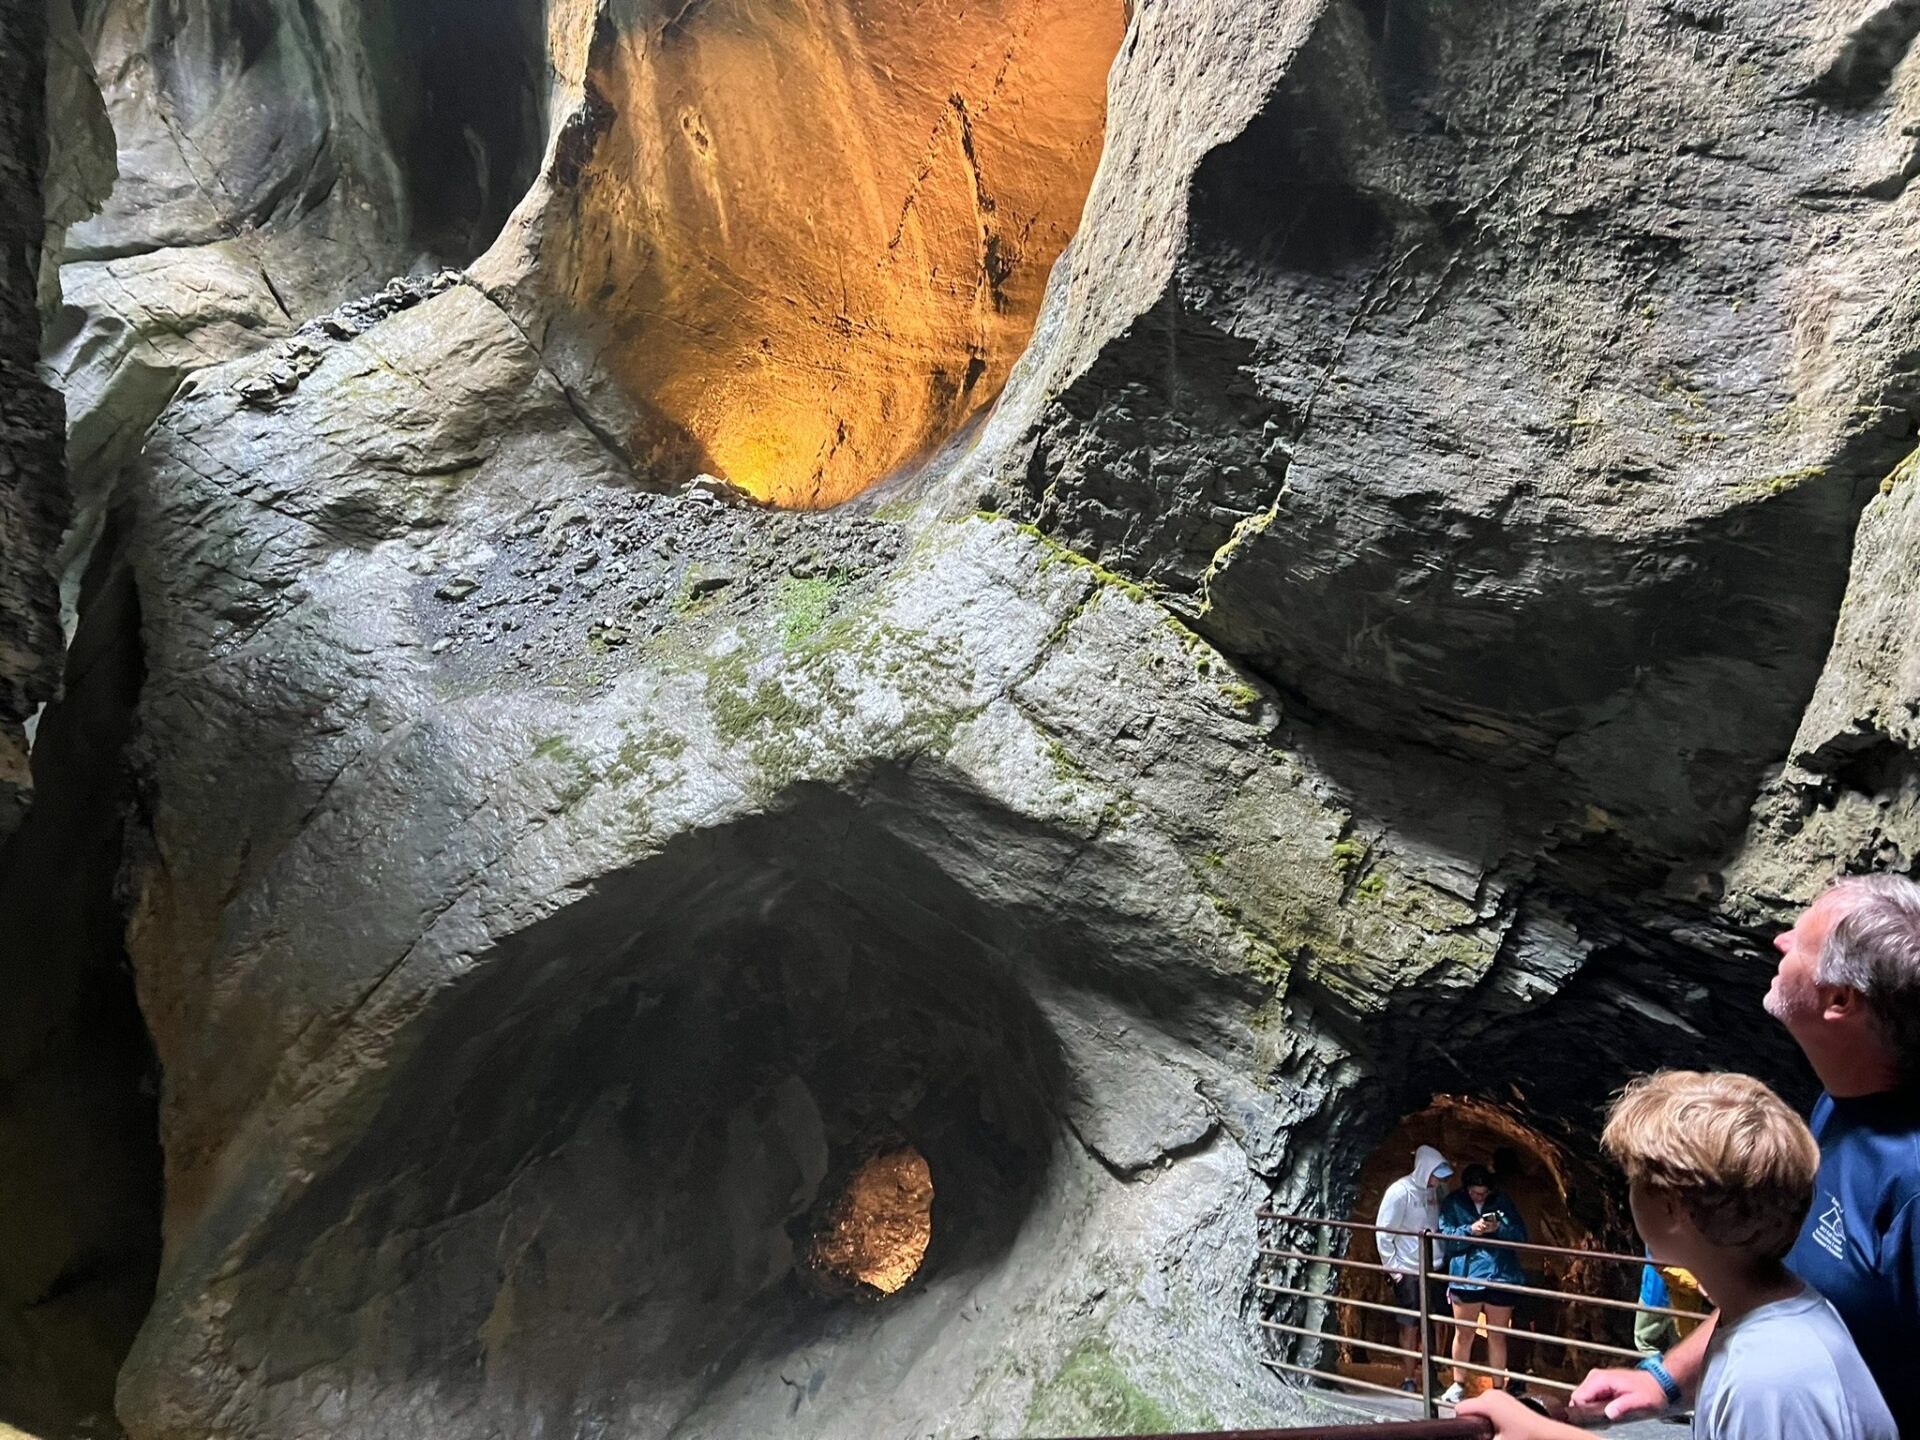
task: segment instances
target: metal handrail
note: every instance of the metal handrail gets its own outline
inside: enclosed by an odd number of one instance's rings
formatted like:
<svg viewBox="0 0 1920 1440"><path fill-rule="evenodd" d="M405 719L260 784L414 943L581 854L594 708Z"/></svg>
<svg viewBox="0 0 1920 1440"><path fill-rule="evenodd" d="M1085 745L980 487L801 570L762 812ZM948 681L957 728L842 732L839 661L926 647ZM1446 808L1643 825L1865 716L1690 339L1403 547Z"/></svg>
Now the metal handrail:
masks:
<svg viewBox="0 0 1920 1440"><path fill-rule="evenodd" d="M1474 1244L1593 1260L1601 1260L1638 1266L1653 1263L1645 1255L1635 1256L1626 1253L1547 1245L1536 1242L1511 1241L1488 1237L1457 1235L1442 1231L1412 1230L1378 1226L1358 1222L1322 1219L1295 1214L1262 1210L1257 1213L1257 1218L1412 1238L1425 1237L1443 1242L1471 1239Z"/></svg>
<svg viewBox="0 0 1920 1440"><path fill-rule="evenodd" d="M1699 1321L1704 1318L1700 1313L1675 1308L1644 1305L1634 1302L1506 1282L1480 1281L1470 1283L1518 1294L1668 1316L1678 1320ZM1372 1271L1388 1275L1398 1273L1376 1262L1359 1261L1289 1249L1261 1247L1257 1253L1265 1256ZM1463 1278L1444 1273L1430 1275L1431 1279L1452 1283ZM1642 1259L1641 1264L1655 1263Z"/></svg>
<svg viewBox="0 0 1920 1440"><path fill-rule="evenodd" d="M1487 1321L1466 1321L1449 1316L1431 1315L1430 1323L1461 1327L1467 1326L1529 1340L1547 1340L1551 1343L1638 1361L1642 1356L1642 1352L1600 1342L1555 1336L1544 1336L1539 1332L1498 1325ZM1340 1296L1299 1288L1260 1282L1253 1287L1258 1291L1316 1300L1403 1317L1417 1322L1420 1313L1415 1309ZM1687 1312L1688 1318L1698 1321L1705 1317Z"/></svg>
<svg viewBox="0 0 1920 1440"><path fill-rule="evenodd" d="M1469 1361L1460 1361L1449 1358L1445 1363L1452 1368L1463 1369L1508 1379L1518 1379L1571 1393L1576 1389L1575 1385ZM1421 1352L1381 1342L1350 1336L1341 1336L1342 1343L1409 1358L1421 1358ZM1325 1338L1322 1331L1266 1320L1259 1320L1254 1323L1261 1328L1313 1338Z"/></svg>
<svg viewBox="0 0 1920 1440"><path fill-rule="evenodd" d="M1491 1422L1479 1417L1461 1417L1453 1419L1359 1424L1248 1431L1207 1432L1141 1437L1137 1440L1492 1440L1495 1430Z"/></svg>
<svg viewBox="0 0 1920 1440"><path fill-rule="evenodd" d="M1380 1304L1256 1279L1255 1290L1393 1315L1419 1328L1420 1350L1356 1336L1329 1337L1324 1330L1261 1318L1254 1323L1269 1331L1315 1339L1336 1338L1345 1345L1417 1361L1422 1407L1430 1420L1436 1413L1433 1372L1436 1364L1571 1394L1577 1387L1538 1375L1434 1355L1438 1325L1516 1338L1636 1360L1641 1352L1599 1342L1434 1313L1432 1295L1435 1280L1466 1284L1463 1277L1434 1273L1434 1242L1465 1242L1533 1253L1635 1266L1655 1264L1649 1257L1423 1230L1399 1229L1262 1209L1261 1219L1347 1232L1395 1235L1418 1240L1418 1307ZM1477 1284L1509 1293L1610 1310L1652 1314L1697 1324L1706 1316L1690 1311L1519 1283L1481 1281ZM1260 1257L1396 1276L1405 1274L1384 1264L1276 1245L1260 1245ZM1368 1381L1296 1363L1268 1361L1286 1371L1398 1397L1402 1392Z"/></svg>

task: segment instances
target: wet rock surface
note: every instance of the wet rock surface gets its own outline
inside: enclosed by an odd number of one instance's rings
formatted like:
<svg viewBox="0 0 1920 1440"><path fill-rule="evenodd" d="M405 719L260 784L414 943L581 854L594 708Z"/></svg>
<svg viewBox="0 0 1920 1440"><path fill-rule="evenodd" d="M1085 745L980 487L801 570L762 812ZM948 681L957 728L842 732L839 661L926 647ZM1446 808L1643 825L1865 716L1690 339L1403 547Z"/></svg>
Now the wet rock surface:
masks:
<svg viewBox="0 0 1920 1440"><path fill-rule="evenodd" d="M1182 0L1132 7L1109 83L1105 158L1025 352L992 415L949 434L871 432L934 459L829 512L772 509L702 464L659 464L660 416L621 366L673 319L597 312L611 237L647 233L605 179L667 117L673 159L648 203L668 214L749 96L681 115L682 79L756 34L744 8L483 5L458 29L445 7L219 6L190 21L126 0L79 12L122 152L119 188L67 244L47 356L67 398L76 522L30 582L43 639L58 569L78 628L43 767L58 783L0 872L0 915L27 917L45 976L121 975L121 991L52 987L0 1050L111 1076L65 1123L96 1167L40 1162L7 1202L33 1227L86 1185L113 1198L8 1285L0 1340L46 1362L0 1401L78 1433L144 1310L118 1383L117 1420L134 1437L1131 1433L1274 1423L1299 1402L1262 1364L1253 1256L1263 1204L1346 1215L1374 1144L1445 1089L1582 1154L1607 1091L1657 1064L1733 1065L1803 1089L1792 1047L1759 1011L1769 930L1838 869L1909 866L1915 835L1914 483L1919 49L1908 6L1619 7ZM885 1301L810 1282L805 1251L860 1162L902 1140L925 1155L934 1193L923 1266ZM165 1246L149 1307L153 1255L99 1238L162 1223L148 1123L158 1061ZM960 237L968 255L1020 209L1012 200ZM50 1293L73 1322L28 1336Z"/></svg>
<svg viewBox="0 0 1920 1440"><path fill-rule="evenodd" d="M51 560L66 513L59 436L62 412L60 397L35 374L40 348L39 259L45 235L44 183L48 154L45 75L51 39L45 9L29 4L5 18L5 68L0 73L0 195L11 202L0 219L4 272L0 274L0 537L8 560L0 575L0 844L18 827L32 792L25 723L55 690L59 649Z"/></svg>

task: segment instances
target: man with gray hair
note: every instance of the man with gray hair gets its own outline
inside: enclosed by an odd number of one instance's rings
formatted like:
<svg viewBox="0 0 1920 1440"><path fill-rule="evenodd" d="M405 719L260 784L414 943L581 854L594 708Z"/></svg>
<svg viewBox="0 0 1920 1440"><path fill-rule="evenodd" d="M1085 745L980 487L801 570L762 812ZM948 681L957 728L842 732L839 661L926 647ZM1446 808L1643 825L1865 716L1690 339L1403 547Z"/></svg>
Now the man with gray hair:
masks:
<svg viewBox="0 0 1920 1440"><path fill-rule="evenodd" d="M1786 1263L1838 1309L1906 1440L1920 1440L1920 884L1898 875L1843 878L1824 893L1775 944L1782 955L1763 1006L1790 1031L1825 1088L1810 1120L1821 1154L1812 1210ZM1613 1420L1668 1407L1695 1388L1715 1326L1709 1321L1671 1351L1632 1370L1595 1370L1571 1397L1576 1411L1601 1408Z"/></svg>

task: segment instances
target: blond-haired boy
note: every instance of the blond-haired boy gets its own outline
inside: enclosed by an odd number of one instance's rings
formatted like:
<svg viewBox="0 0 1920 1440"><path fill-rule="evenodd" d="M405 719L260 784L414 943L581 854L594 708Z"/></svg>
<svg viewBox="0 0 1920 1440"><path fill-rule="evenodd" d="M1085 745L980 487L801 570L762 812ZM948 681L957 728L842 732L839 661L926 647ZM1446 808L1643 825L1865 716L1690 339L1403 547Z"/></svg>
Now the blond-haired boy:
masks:
<svg viewBox="0 0 1920 1440"><path fill-rule="evenodd" d="M1742 1075L1671 1071L1636 1080L1617 1098L1601 1141L1626 1173L1635 1225L1656 1263L1687 1267L1721 1310L1695 1406L1696 1440L1899 1440L1890 1413L1837 1312L1783 1265L1808 1212L1820 1152L1805 1124L1763 1083ZM1585 1433L1538 1415L1507 1395L1491 1394L1460 1405L1457 1414L1485 1416L1496 1424L1499 1440L1560 1440Z"/></svg>

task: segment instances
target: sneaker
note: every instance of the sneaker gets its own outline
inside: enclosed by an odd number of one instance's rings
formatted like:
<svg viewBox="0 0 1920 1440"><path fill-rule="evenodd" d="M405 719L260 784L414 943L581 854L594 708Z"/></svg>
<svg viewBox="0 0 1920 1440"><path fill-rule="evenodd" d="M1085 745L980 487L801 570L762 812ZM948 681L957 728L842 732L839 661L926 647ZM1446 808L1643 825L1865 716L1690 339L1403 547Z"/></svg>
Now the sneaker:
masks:
<svg viewBox="0 0 1920 1440"><path fill-rule="evenodd" d="M1438 1398L1439 1405L1456 1406L1466 1398L1464 1385L1456 1381L1444 1392Z"/></svg>
<svg viewBox="0 0 1920 1440"><path fill-rule="evenodd" d="M1419 1386L1417 1382L1411 1379L1407 1379L1400 1382L1399 1390L1409 1394L1419 1394Z"/></svg>

